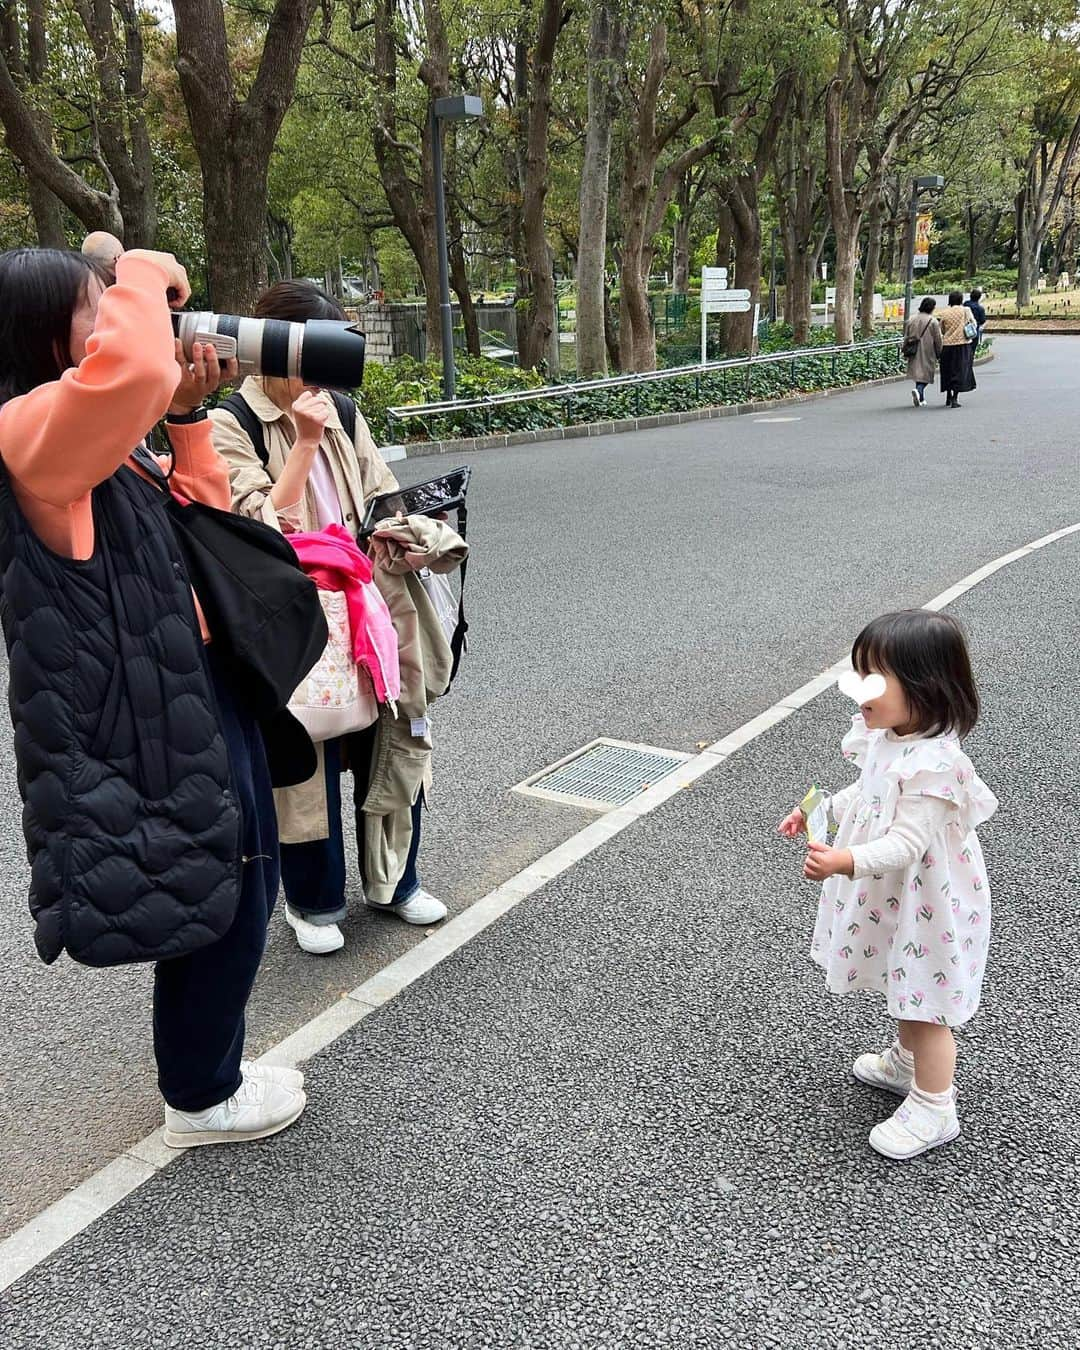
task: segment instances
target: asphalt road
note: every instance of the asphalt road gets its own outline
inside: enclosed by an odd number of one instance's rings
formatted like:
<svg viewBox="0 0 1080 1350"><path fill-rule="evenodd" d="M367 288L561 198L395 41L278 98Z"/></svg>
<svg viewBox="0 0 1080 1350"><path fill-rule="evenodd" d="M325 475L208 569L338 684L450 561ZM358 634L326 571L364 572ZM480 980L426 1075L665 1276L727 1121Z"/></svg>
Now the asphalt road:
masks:
<svg viewBox="0 0 1080 1350"><path fill-rule="evenodd" d="M25 1350L287 1347L291 1350L444 1350L479 1347L849 1350L1072 1350L1080 1306L1076 1022L1080 823L1074 806L1080 763L1076 733L1075 594L1080 538L1073 536L996 574L954 607L970 630L985 714L968 750L1003 806L982 833L994 890L995 934L982 1011L962 1034L958 1077L963 1136L954 1144L910 1165L892 1164L869 1151L865 1135L896 1103L850 1078L852 1057L890 1034L875 996L829 997L807 953L817 891L799 878L799 850L776 837L774 825L813 777L839 787L851 775L838 753L852 705L831 690L549 885L308 1064L310 1107L297 1127L267 1145L189 1154L11 1289L0 1311L0 1343Z"/></svg>
<svg viewBox="0 0 1080 1350"><path fill-rule="evenodd" d="M1078 347L1067 338L1002 339L997 361L979 371L980 389L959 412L912 409L903 385L846 394L783 413L796 421L745 419L476 455L470 521L474 555L469 581L474 643L459 684L438 711L436 789L422 858L424 882L460 909L573 832L585 817L507 793L511 785L597 735L690 750L736 726L838 657L866 618L887 607L921 603L982 563L1080 516ZM66 961L46 970L33 956L10 743L0 743L0 796L8 805L0 841L0 1021L6 1032L0 1063L0 1233L10 1230L153 1127L159 1120L150 1049L148 971L85 971ZM249 1021L254 1049L266 1048L422 936L392 920L358 911L348 920L346 952L325 960L301 957L282 922L276 922ZM442 1019L437 1010L413 1027L418 1063ZM429 476L434 460L402 465L404 482ZM594 901L584 892L578 899L587 917Z"/></svg>

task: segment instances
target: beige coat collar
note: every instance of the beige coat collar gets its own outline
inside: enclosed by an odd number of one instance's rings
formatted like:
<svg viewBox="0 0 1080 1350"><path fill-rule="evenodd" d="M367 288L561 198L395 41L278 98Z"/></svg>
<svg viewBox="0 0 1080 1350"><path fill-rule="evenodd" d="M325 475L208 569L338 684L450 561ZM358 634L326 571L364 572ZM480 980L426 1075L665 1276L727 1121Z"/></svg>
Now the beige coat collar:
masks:
<svg viewBox="0 0 1080 1350"><path fill-rule="evenodd" d="M261 422L270 424L285 417L291 424L292 419L272 400L266 392L262 377L249 376L244 381L239 391ZM332 429L343 430L341 422L334 404L325 424Z"/></svg>

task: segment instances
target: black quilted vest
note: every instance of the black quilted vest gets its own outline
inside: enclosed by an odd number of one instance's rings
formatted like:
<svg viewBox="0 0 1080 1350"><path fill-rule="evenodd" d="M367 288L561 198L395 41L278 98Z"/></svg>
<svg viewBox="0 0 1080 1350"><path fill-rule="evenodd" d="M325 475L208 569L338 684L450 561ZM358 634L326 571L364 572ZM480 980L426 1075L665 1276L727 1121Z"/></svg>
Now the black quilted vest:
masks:
<svg viewBox="0 0 1080 1350"><path fill-rule="evenodd" d="M50 963L64 950L81 963L104 966L179 956L213 941L228 931L239 897L239 812L188 579L158 492L126 467L93 491L95 551L87 562L61 558L39 541L18 506L5 469L0 465L0 609L10 665L10 706L31 878L29 897L39 955Z"/></svg>

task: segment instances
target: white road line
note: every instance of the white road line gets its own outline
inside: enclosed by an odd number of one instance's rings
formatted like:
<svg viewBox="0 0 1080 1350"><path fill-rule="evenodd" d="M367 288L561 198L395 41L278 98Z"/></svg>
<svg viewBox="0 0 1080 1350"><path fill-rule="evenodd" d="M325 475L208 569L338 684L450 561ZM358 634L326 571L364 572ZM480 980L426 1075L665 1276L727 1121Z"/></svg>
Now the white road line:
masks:
<svg viewBox="0 0 1080 1350"><path fill-rule="evenodd" d="M424 975L526 898L716 767L724 760L830 688L850 663L846 656L734 731L721 738L627 804L602 816L479 900L263 1055L262 1062L293 1066L312 1057ZM173 1161L179 1154L165 1147L159 1130L144 1138L0 1243L0 1291L6 1289ZM982 567L922 606L930 610L942 609L994 573L1063 538L1080 532L1080 522L1049 534Z"/></svg>

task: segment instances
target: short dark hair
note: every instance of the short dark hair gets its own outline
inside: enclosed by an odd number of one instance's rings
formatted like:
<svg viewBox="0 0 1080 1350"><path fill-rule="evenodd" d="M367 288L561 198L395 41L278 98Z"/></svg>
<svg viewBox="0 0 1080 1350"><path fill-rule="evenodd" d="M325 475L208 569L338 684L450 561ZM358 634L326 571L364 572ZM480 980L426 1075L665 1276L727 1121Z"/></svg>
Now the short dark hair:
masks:
<svg viewBox="0 0 1080 1350"><path fill-rule="evenodd" d="M58 249L23 248L0 253L0 404L58 378L74 364L70 348L71 324L75 311L85 296L91 279L96 278L107 286L109 279L100 264L78 252Z"/></svg>
<svg viewBox="0 0 1080 1350"><path fill-rule="evenodd" d="M923 298L920 304L920 312L925 314L932 313L936 307L936 298L932 296L928 296Z"/></svg>
<svg viewBox="0 0 1080 1350"><path fill-rule="evenodd" d="M949 293L948 299L948 303L950 306L963 305L963 292L955 290Z"/></svg>
<svg viewBox="0 0 1080 1350"><path fill-rule="evenodd" d="M983 292L980 288L973 288L970 293L970 299L975 302L981 300Z"/></svg>
<svg viewBox="0 0 1080 1350"><path fill-rule="evenodd" d="M346 316L342 308L330 295L314 284L303 280L286 280L274 284L261 294L254 309L254 318L271 318L296 322L304 322L308 320L345 320Z"/></svg>
<svg viewBox="0 0 1080 1350"><path fill-rule="evenodd" d="M856 638L851 657L854 668L864 676L874 670L894 675L901 683L908 698L918 733L930 737L952 732L963 738L976 724L980 708L964 631L952 616L922 609L891 612L872 621Z"/></svg>

